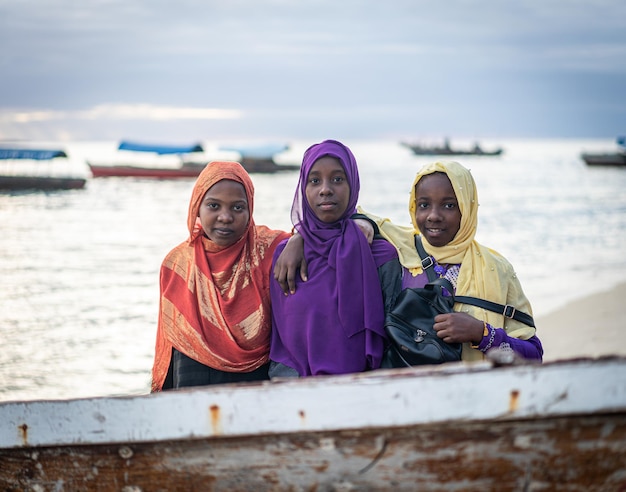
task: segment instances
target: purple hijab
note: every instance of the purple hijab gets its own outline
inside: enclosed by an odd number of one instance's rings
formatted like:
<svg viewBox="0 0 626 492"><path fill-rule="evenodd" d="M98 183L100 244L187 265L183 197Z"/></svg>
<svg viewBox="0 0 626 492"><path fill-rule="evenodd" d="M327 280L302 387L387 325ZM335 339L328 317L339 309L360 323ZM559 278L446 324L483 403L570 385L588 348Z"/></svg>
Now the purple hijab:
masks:
<svg viewBox="0 0 626 492"><path fill-rule="evenodd" d="M296 369L301 376L358 372L379 367L384 345L384 310L377 265L392 258L395 254L393 248L373 248L382 252L382 256L375 258L364 236L350 217L355 212L360 186L357 163L349 148L335 140L327 140L312 146L305 152L291 213L293 225L304 238L304 254L308 264L308 282L298 282L296 294L285 296L276 281L272 279L270 288L271 292L273 327L270 358ZM307 178L314 163L325 155L337 158L343 166L350 188L350 197L346 211L336 223L326 223L317 218L306 198ZM274 261L284 247L284 243L276 251Z"/></svg>

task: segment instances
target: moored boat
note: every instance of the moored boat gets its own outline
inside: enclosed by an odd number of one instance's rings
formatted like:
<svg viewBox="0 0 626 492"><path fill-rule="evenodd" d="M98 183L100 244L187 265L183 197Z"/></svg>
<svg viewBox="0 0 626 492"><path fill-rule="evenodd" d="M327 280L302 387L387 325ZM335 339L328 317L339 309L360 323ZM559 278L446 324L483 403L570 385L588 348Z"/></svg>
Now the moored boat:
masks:
<svg viewBox="0 0 626 492"><path fill-rule="evenodd" d="M323 490L520 491L524 490L587 491L622 490L626 485L624 462L626 450L626 358L605 358L564 361L543 364L497 367L488 361L468 365L460 363L345 375L185 389L148 395L57 401L9 402L0 404L0 487L7 490Z"/></svg>
<svg viewBox="0 0 626 492"><path fill-rule="evenodd" d="M82 170L69 160L65 150L49 149L38 149L25 147L21 148L0 148L0 190L6 191L27 190L57 190L80 189L84 187L87 181L86 170Z"/></svg>
<svg viewBox="0 0 626 492"><path fill-rule="evenodd" d="M442 146L429 146L413 143L401 142L402 145L410 149L415 155L438 156L438 155L445 156L497 156L503 154L503 149L499 148L489 151L483 150L479 144L475 143L472 149L455 149L451 147L447 138Z"/></svg>
<svg viewBox="0 0 626 492"><path fill-rule="evenodd" d="M282 171L300 170L300 166L295 164L277 164L274 159L276 155L288 150L290 146L286 145L266 144L268 145L244 146L224 146L220 147L220 151L234 152L239 155L238 162L250 173L272 173Z"/></svg>
<svg viewBox="0 0 626 492"><path fill-rule="evenodd" d="M608 153L593 153L583 152L581 155L582 160L588 165L593 166L626 166L626 137L622 136L617 138L616 142L619 148L616 152Z"/></svg>
<svg viewBox="0 0 626 492"><path fill-rule="evenodd" d="M207 162L186 164L185 159L191 155L205 152L202 144L193 144L184 146L178 145L156 145L127 141L121 141L118 147L119 157L126 162L105 163L87 162L94 178L109 177L129 177L167 179L176 178L188 178L197 177ZM163 160L162 156L173 156L173 160Z"/></svg>
<svg viewBox="0 0 626 492"><path fill-rule="evenodd" d="M594 154L592 153L582 153L581 157L587 165L594 166L626 166L626 152L617 152L615 153Z"/></svg>
<svg viewBox="0 0 626 492"><path fill-rule="evenodd" d="M166 179L181 178L196 178L210 160L227 160L222 158L210 159L205 156L203 146L199 144L187 146L168 146L160 145L156 146L123 141L117 149L130 157L129 153L146 153L154 156L153 160L140 163L131 163L99 164L91 161L87 162L94 178L105 177L128 177ZM284 149L268 154L259 152L258 147L251 151L243 146L242 148L222 148L239 154L236 158L249 173L269 173L287 170L299 169L299 166L277 164L274 160L273 154ZM158 156L177 156L176 160L157 164Z"/></svg>

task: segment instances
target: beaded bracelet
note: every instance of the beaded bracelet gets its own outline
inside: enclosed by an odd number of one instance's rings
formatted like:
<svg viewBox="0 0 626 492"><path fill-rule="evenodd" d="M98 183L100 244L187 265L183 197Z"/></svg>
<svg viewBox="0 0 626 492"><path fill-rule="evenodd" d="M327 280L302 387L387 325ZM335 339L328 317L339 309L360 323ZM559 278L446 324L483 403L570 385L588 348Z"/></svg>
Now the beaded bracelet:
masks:
<svg viewBox="0 0 626 492"><path fill-rule="evenodd" d="M494 341L496 330L496 329L488 325L490 329L491 333L490 337L489 342L486 347L484 347L481 351L485 352L491 348Z"/></svg>

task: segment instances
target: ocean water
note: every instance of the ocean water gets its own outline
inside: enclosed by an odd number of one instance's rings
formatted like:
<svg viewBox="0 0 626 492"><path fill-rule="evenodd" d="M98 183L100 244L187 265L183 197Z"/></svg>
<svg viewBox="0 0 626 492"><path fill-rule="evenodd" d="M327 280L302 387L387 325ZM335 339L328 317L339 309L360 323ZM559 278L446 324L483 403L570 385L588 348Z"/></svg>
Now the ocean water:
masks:
<svg viewBox="0 0 626 492"><path fill-rule="evenodd" d="M59 192L0 193L0 401L73 398L148 393L158 310L158 273L161 260L172 247L186 239L186 213L194 180L156 180L121 178L90 179L85 189ZM614 150L612 140L503 140L483 143L485 148L504 146L505 152L501 157L460 157L456 159L472 170L478 185L480 207L477 239L510 259L533 306L535 318L548 313L569 301L611 288L626 279L626 168L588 168L580 158L581 151ZM409 226L408 205L409 189L418 168L434 158L415 156L396 141L346 141L358 159L361 177L360 205L366 210ZM289 211L298 175L296 171L270 175L252 174L256 190L254 217L257 223L290 231ZM115 156L115 142L78 142L61 144L79 166L86 160L105 161ZM310 142L291 142L291 149L276 159L281 162L298 163ZM473 142L454 141L454 146L470 146ZM59 145L42 142L40 146Z"/></svg>

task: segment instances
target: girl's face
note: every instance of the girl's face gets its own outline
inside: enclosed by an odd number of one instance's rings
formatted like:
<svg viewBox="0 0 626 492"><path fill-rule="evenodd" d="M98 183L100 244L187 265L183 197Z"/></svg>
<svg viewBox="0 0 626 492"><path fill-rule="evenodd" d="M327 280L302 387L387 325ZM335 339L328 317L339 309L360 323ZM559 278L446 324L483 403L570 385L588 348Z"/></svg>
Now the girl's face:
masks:
<svg viewBox="0 0 626 492"><path fill-rule="evenodd" d="M416 206L415 219L420 232L432 246L438 247L445 246L453 240L460 228L461 222L461 213L451 182L445 173L437 172L422 177L416 186Z"/></svg>
<svg viewBox="0 0 626 492"><path fill-rule="evenodd" d="M325 223L330 223L338 221L345 212L349 202L350 194L350 187L348 183L345 171L339 160L333 157L326 156L317 160L311 168L307 179L306 190L306 198L309 205L317 217Z"/></svg>
<svg viewBox="0 0 626 492"><path fill-rule="evenodd" d="M227 247L238 241L244 234L250 218L247 197L243 185L235 181L224 179L214 184L205 194L199 208L199 216L204 232L209 239L220 246Z"/></svg>

